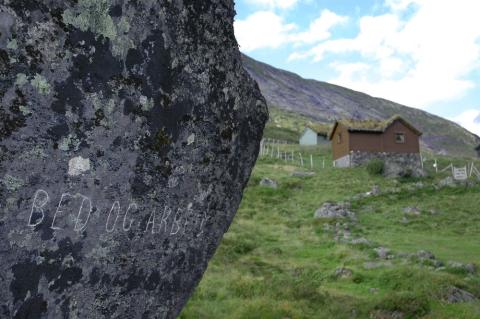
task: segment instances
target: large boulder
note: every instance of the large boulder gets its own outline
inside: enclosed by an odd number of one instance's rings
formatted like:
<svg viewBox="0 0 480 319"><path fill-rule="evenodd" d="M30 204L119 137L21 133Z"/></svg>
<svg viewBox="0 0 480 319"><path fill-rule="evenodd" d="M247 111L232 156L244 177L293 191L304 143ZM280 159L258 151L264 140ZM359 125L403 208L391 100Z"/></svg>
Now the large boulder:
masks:
<svg viewBox="0 0 480 319"><path fill-rule="evenodd" d="M256 85L243 69L233 29L234 3L230 0L137 1L133 0L3 0L0 7L0 318L173 318L177 316L200 279L235 214L258 153L260 139L267 116L266 104Z"/></svg>

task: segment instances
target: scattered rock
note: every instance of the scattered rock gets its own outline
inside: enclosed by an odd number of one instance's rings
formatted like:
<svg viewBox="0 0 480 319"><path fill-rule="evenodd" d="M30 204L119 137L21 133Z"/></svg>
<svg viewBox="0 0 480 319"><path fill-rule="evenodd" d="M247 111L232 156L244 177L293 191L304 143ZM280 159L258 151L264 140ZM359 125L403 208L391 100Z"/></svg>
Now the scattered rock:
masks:
<svg viewBox="0 0 480 319"><path fill-rule="evenodd" d="M452 303L472 302L477 300L477 299L474 295L469 292L454 286L450 286L447 290L444 296L444 300L448 303L454 304Z"/></svg>
<svg viewBox="0 0 480 319"><path fill-rule="evenodd" d="M380 189L378 185L374 185L372 188L372 190L366 193L365 192L365 196L376 196L380 194Z"/></svg>
<svg viewBox="0 0 480 319"><path fill-rule="evenodd" d="M310 177L315 175L315 173L313 172L308 172L296 171L292 173L291 176L298 177Z"/></svg>
<svg viewBox="0 0 480 319"><path fill-rule="evenodd" d="M358 238L355 238L351 240L351 244L356 245L370 245L370 243L366 238L362 237Z"/></svg>
<svg viewBox="0 0 480 319"><path fill-rule="evenodd" d="M339 203L337 204L329 202L325 202L320 208L315 211L314 217L318 219L319 218L349 218L355 220L356 218L355 213L351 212L349 209L350 206L349 203Z"/></svg>
<svg viewBox="0 0 480 319"><path fill-rule="evenodd" d="M465 264L465 269L468 273L472 274L476 274L477 273L477 269L476 265L472 263L467 263L469 264Z"/></svg>
<svg viewBox="0 0 480 319"><path fill-rule="evenodd" d="M405 209L403 210L405 214L410 215L414 215L416 216L421 215L421 210L416 207L405 207L407 208L403 208Z"/></svg>
<svg viewBox="0 0 480 319"><path fill-rule="evenodd" d="M269 178L265 177L263 178L262 178L259 184L260 186L267 187L275 189L279 187L278 186L277 182Z"/></svg>
<svg viewBox="0 0 480 319"><path fill-rule="evenodd" d="M452 187L456 186L455 180L450 176L447 177L443 179L438 183L440 187Z"/></svg>
<svg viewBox="0 0 480 319"><path fill-rule="evenodd" d="M381 247L374 248L374 250L379 258L384 259L390 259L392 255L391 254L391 250L387 248L381 246Z"/></svg>
<svg viewBox="0 0 480 319"><path fill-rule="evenodd" d="M427 259L431 260L435 260L435 258L434 254L426 250L420 250L415 253L416 257L417 257L421 260L425 260Z"/></svg>
<svg viewBox="0 0 480 319"><path fill-rule="evenodd" d="M337 278L349 278L353 275L353 271L347 268L341 267L336 269L335 272L334 276Z"/></svg>
<svg viewBox="0 0 480 319"><path fill-rule="evenodd" d="M447 263L447 267L454 270L459 270L465 272L469 274L474 274L477 272L477 268L475 264L471 263L465 264L459 262L453 261L448 261Z"/></svg>

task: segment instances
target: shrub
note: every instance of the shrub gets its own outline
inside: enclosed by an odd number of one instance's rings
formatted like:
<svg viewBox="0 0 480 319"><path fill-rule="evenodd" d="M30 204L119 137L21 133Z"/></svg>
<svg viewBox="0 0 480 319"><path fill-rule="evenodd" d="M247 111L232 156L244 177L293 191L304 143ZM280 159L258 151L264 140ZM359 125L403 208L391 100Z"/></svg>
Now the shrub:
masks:
<svg viewBox="0 0 480 319"><path fill-rule="evenodd" d="M378 175L383 175L384 171L385 164L383 160L377 159L372 159L374 160L369 161L366 167L368 173L373 176Z"/></svg>

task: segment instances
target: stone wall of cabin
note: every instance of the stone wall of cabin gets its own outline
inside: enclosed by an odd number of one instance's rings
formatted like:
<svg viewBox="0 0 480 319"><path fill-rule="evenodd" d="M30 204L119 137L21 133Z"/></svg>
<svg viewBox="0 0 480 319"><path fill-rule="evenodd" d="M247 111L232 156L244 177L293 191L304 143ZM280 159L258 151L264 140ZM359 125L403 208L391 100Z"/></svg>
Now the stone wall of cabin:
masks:
<svg viewBox="0 0 480 319"><path fill-rule="evenodd" d="M370 161L374 159L380 159L384 161L385 165L385 176L390 177L394 177L409 174L413 176L423 176L424 172L422 168L420 154L416 153L393 153L379 152L375 153L369 152L353 151L348 155L343 157L335 161L335 167L355 167L365 165Z"/></svg>

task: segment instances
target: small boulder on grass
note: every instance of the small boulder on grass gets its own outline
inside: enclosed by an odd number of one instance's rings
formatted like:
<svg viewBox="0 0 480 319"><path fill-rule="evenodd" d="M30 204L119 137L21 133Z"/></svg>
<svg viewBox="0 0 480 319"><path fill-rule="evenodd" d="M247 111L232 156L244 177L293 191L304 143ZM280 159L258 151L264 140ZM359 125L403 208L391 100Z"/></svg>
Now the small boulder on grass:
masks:
<svg viewBox="0 0 480 319"><path fill-rule="evenodd" d="M261 186L270 188L274 189L278 188L278 186L277 182L267 177L263 177L265 178L262 178L259 184Z"/></svg>
<svg viewBox="0 0 480 319"><path fill-rule="evenodd" d="M417 257L421 260L427 260L425 259L434 260L436 259L434 255L434 254L429 251L425 250L420 250L415 253L416 257Z"/></svg>
<svg viewBox="0 0 480 319"><path fill-rule="evenodd" d="M353 271L349 269L344 267L341 267L336 269L334 275L337 278L341 278L339 279L345 278L349 278L353 275Z"/></svg>
<svg viewBox="0 0 480 319"><path fill-rule="evenodd" d="M458 303L469 302L473 302L477 300L477 299L474 295L467 291L454 286L450 286L446 291L444 295L444 301L451 304Z"/></svg>
<svg viewBox="0 0 480 319"><path fill-rule="evenodd" d="M325 218L349 218L355 220L357 215L349 210L349 203L339 203L325 202L320 208L316 210L314 214L314 218L318 219Z"/></svg>
<svg viewBox="0 0 480 319"><path fill-rule="evenodd" d="M407 208L403 208L405 209L403 210L405 214L410 215L421 215L421 210L416 207L405 207Z"/></svg>
<svg viewBox="0 0 480 319"><path fill-rule="evenodd" d="M374 185L372 188L372 190L364 194L366 195L363 195L367 197L370 196L376 196L380 194L380 189L378 185Z"/></svg>
<svg viewBox="0 0 480 319"><path fill-rule="evenodd" d="M385 247L381 247L374 248L374 250L379 259L389 259L392 257L391 252L391 250Z"/></svg>
<svg viewBox="0 0 480 319"><path fill-rule="evenodd" d="M447 264L447 268L451 269L455 271L459 271L465 273L472 274L472 275L476 273L477 272L477 268L475 264L471 263L464 264L459 262L453 261L448 261Z"/></svg>

